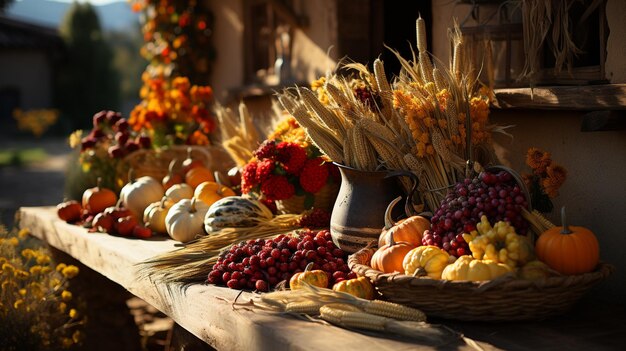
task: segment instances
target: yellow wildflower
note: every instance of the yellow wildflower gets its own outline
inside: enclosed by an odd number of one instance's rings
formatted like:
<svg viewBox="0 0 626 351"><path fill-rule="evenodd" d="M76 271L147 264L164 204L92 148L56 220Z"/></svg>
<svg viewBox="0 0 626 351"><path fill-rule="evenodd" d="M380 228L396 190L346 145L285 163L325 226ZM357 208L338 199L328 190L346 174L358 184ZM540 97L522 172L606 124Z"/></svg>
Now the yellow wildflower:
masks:
<svg viewBox="0 0 626 351"><path fill-rule="evenodd" d="M71 148L74 148L80 145L81 143L83 131L81 130L76 130L69 136L68 141Z"/></svg>
<svg viewBox="0 0 626 351"><path fill-rule="evenodd" d="M74 342L74 343L78 344L79 343L83 340L83 334L78 330L77 330L72 334L72 338Z"/></svg>
<svg viewBox="0 0 626 351"><path fill-rule="evenodd" d="M43 266L41 270L41 274L45 275L51 272L52 270L52 268L48 266Z"/></svg>
<svg viewBox="0 0 626 351"><path fill-rule="evenodd" d="M36 256L36 254L34 250L30 249L26 249L22 250L21 254L24 258L29 259L30 259Z"/></svg>
<svg viewBox="0 0 626 351"><path fill-rule="evenodd" d="M2 265L2 268L3 272L10 274L14 274L13 273L15 269L12 264L7 262Z"/></svg>
<svg viewBox="0 0 626 351"><path fill-rule="evenodd" d="M19 245L19 241L18 238L14 237L12 237L7 240L7 241L10 245L14 246L18 246Z"/></svg>
<svg viewBox="0 0 626 351"><path fill-rule="evenodd" d="M62 271L63 276L69 279L70 279L76 276L79 272L79 268L73 265L68 265L70 266L65 267Z"/></svg>
<svg viewBox="0 0 626 351"><path fill-rule="evenodd" d="M70 301L72 298L72 293L69 291L65 290L61 293L61 297L63 301Z"/></svg>
<svg viewBox="0 0 626 351"><path fill-rule="evenodd" d="M38 256L36 261L37 261L38 264L43 265L50 263L51 259L50 258L48 255L42 253Z"/></svg>
<svg viewBox="0 0 626 351"><path fill-rule="evenodd" d="M77 317L78 315L78 313L76 309L72 308L73 309L70 309L69 313L69 317L73 319Z"/></svg>
<svg viewBox="0 0 626 351"><path fill-rule="evenodd" d="M21 296L25 296L27 292L27 290L23 288L21 289L19 289L18 292Z"/></svg>
<svg viewBox="0 0 626 351"><path fill-rule="evenodd" d="M17 286L15 282L11 280L6 280L8 281L4 281L1 286L3 292L4 291L8 291L17 288Z"/></svg>
<svg viewBox="0 0 626 351"><path fill-rule="evenodd" d="M13 307L14 305L14 309L18 309L24 306L24 300L20 299L19 299L15 301Z"/></svg>
<svg viewBox="0 0 626 351"><path fill-rule="evenodd" d="M56 267L56 271L61 272L68 266L64 263L59 263Z"/></svg>
<svg viewBox="0 0 626 351"><path fill-rule="evenodd" d="M18 236L21 240L22 239L26 237L31 233L29 229L27 228L23 228L18 232Z"/></svg>
<svg viewBox="0 0 626 351"><path fill-rule="evenodd" d="M65 337L63 338L62 339L62 347L65 348L70 348L73 344L73 340L70 338Z"/></svg>
<svg viewBox="0 0 626 351"><path fill-rule="evenodd" d="M29 273L23 270L18 269L14 271L14 275L17 279L22 280L26 280L30 275Z"/></svg>
<svg viewBox="0 0 626 351"><path fill-rule="evenodd" d="M41 273L42 269L43 268L39 265L33 265L29 270L31 274L32 275L36 275Z"/></svg>
<svg viewBox="0 0 626 351"><path fill-rule="evenodd" d="M417 143L417 156L420 157L424 157L426 152L426 144L420 141L420 142Z"/></svg>
<svg viewBox="0 0 626 351"><path fill-rule="evenodd" d="M64 302L60 302L58 306L58 311L61 313L65 313L67 309L67 304Z"/></svg>

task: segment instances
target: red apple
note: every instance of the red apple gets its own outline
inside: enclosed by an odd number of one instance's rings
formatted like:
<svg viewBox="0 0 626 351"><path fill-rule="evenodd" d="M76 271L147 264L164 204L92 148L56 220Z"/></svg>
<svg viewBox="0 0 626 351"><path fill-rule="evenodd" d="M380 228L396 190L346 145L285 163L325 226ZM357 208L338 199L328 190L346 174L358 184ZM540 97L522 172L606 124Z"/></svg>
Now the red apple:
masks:
<svg viewBox="0 0 626 351"><path fill-rule="evenodd" d="M57 205L57 213L59 218L69 223L74 222L80 219L82 214L82 207L78 202L74 200L70 200Z"/></svg>
<svg viewBox="0 0 626 351"><path fill-rule="evenodd" d="M117 230L117 233L122 236L131 236L133 233L134 228L138 225L138 221L132 216L128 216L126 217L118 218L116 226Z"/></svg>
<svg viewBox="0 0 626 351"><path fill-rule="evenodd" d="M100 232L109 233L113 233L115 220L111 215L103 213L99 213L94 217L92 226L96 231Z"/></svg>
<svg viewBox="0 0 626 351"><path fill-rule="evenodd" d="M134 227L133 232L133 236L134 236L141 239L146 239L152 237L152 230L142 225L138 225Z"/></svg>

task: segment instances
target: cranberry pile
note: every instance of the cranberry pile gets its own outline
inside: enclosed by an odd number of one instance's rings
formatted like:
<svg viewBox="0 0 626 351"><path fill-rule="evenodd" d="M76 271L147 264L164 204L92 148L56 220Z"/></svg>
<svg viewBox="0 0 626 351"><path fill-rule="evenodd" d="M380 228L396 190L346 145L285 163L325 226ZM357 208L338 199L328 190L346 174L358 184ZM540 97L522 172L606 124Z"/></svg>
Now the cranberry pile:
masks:
<svg viewBox="0 0 626 351"><path fill-rule="evenodd" d="M521 189L511 174L505 171L500 171L496 173L482 172L475 178L465 180L456 184L448 194L434 214L431 220L431 230L425 232L422 241L422 245L434 245L444 249L452 255L457 256L471 254L468 246L461 234L470 232L476 229L476 224L480 222L480 218L485 214L491 223L502 221L507 221L515 228L517 233L525 235L528 228L528 224L521 214L522 208L527 207L527 201Z"/></svg>
<svg viewBox="0 0 626 351"><path fill-rule="evenodd" d="M293 274L304 271L307 265L312 262L312 269L325 271L329 279L329 285L348 279L356 278L356 274L349 269L346 263L347 255L332 242L331 235L328 230L315 231L303 230L297 234L291 235L281 235L271 240L259 239L246 241L232 246L228 252L221 256L209 274L207 282L211 284L225 285L233 289L246 289L262 291L268 291L282 281L288 281Z"/></svg>

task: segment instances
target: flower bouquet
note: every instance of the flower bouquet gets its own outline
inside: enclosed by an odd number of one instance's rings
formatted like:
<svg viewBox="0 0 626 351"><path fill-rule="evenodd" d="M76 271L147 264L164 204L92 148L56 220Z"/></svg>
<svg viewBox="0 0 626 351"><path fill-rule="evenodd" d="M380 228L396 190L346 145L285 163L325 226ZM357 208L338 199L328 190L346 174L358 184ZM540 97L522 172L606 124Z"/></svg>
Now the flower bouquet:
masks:
<svg viewBox="0 0 626 351"><path fill-rule="evenodd" d="M306 140L303 132L292 117L289 117L279 125L274 133L255 150L253 159L244 166L242 176L242 193L256 193L266 202L274 202L279 213L300 213L307 209L316 208L331 210L338 190L340 178L337 167L321 154L320 150Z"/></svg>

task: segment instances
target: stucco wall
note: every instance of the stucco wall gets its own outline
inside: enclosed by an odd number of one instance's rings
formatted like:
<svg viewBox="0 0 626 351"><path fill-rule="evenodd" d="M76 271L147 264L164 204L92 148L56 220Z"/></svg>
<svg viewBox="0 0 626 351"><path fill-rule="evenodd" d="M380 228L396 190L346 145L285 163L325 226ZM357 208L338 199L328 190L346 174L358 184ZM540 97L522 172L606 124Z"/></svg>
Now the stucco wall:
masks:
<svg viewBox="0 0 626 351"><path fill-rule="evenodd" d="M221 1L217 0L210 0L209 5L213 12L215 19L213 40L217 53L217 57L213 67L211 82L215 95L218 100L222 100L228 89L240 87L243 83L244 79L243 31L244 30L242 0Z"/></svg>
<svg viewBox="0 0 626 351"><path fill-rule="evenodd" d="M21 108L25 109L44 108L50 108L52 103L51 84L52 75L49 62L44 52L32 50L3 50L0 54L0 88L9 87L15 87L20 91Z"/></svg>

